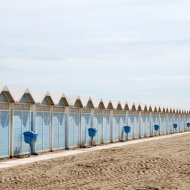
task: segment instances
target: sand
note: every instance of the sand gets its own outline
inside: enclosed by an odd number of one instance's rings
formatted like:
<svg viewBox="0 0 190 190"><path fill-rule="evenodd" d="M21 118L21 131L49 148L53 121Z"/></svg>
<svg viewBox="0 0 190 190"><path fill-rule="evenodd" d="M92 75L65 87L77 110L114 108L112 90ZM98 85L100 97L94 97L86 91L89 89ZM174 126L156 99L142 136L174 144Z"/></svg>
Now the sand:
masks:
<svg viewBox="0 0 190 190"><path fill-rule="evenodd" d="M21 189L25 190L28 189L33 190L42 189L46 190L67 189L92 189L97 190L101 189L105 190L110 189L128 189L143 190L147 189L151 190L169 189L190 190L190 133L182 136L153 141L116 148L86 153L78 155L61 158L29 164L7 169L0 170L0 189L4 190L9 189L13 189L17 190Z"/></svg>

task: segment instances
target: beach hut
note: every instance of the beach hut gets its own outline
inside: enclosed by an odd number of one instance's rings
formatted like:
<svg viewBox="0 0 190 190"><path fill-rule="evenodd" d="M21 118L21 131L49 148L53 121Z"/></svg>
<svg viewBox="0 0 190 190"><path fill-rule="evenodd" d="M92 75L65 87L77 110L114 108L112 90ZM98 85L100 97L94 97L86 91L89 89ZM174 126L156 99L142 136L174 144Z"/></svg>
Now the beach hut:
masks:
<svg viewBox="0 0 190 190"><path fill-rule="evenodd" d="M137 109L141 110L140 113L140 126L141 134L141 138L148 137L150 136L150 130L149 119L150 115L148 111L148 109L146 105L147 104L141 104L139 108Z"/></svg>
<svg viewBox="0 0 190 190"><path fill-rule="evenodd" d="M178 127L178 132L180 133L182 131L182 127L181 114L181 110L179 109L178 108L177 113Z"/></svg>
<svg viewBox="0 0 190 190"><path fill-rule="evenodd" d="M135 139L139 138L139 126L138 122L139 116L137 109L134 103L132 105L131 103L130 110L128 112L128 124L131 128L131 134L129 134L129 139Z"/></svg>
<svg viewBox="0 0 190 190"><path fill-rule="evenodd" d="M122 141L126 140L127 136L128 135L124 133L124 131L123 127L127 125L127 113L129 109L127 102L119 102L117 103L121 105L119 107L120 119L119 134L119 140Z"/></svg>
<svg viewBox="0 0 190 190"><path fill-rule="evenodd" d="M134 126L133 124L134 130L133 129L134 134L133 132L134 139L136 139L140 138L140 114L139 116L140 111L138 109L139 105L137 103L133 103L133 104L131 108L132 113L133 111L134 121ZM141 111L141 106L140 109Z"/></svg>
<svg viewBox="0 0 190 190"><path fill-rule="evenodd" d="M130 110L130 106L128 102L124 102L122 103L123 111L122 109L121 124L122 129L121 134L121 141L130 140L128 139L133 139L132 126L132 125L130 126L131 121L129 117L128 118ZM126 126L130 127L130 130L128 134L127 135L124 131L124 128L122 127Z"/></svg>
<svg viewBox="0 0 190 190"><path fill-rule="evenodd" d="M189 123L188 120L188 114L187 110L184 110L184 132L186 132L188 130L187 123Z"/></svg>
<svg viewBox="0 0 190 190"><path fill-rule="evenodd" d="M138 123L139 127L138 125L139 131L139 138L144 138L145 136L145 126L144 125L145 121L142 119L144 118L143 115L144 117L142 105L139 103L137 107L137 110L139 114Z"/></svg>
<svg viewBox="0 0 190 190"><path fill-rule="evenodd" d="M127 140L132 140L134 137L134 133L133 135L134 131L133 133L134 129L134 120L133 111L131 110L132 104L133 103L126 102L124 109L127 111L127 126L131 127L130 128L130 133L126 136L127 138Z"/></svg>
<svg viewBox="0 0 190 190"><path fill-rule="evenodd" d="M11 147L12 149L11 142L12 142L11 138L11 132L12 128L11 126L12 122L11 111L11 107L14 100L7 86L1 86L0 84L0 158L12 156L11 153Z"/></svg>
<svg viewBox="0 0 190 190"><path fill-rule="evenodd" d="M159 118L160 128L159 134L162 135L164 134L165 120L165 115L162 111L161 107L159 106L157 110L158 114L159 114Z"/></svg>
<svg viewBox="0 0 190 190"><path fill-rule="evenodd" d="M185 115L186 116L185 110L182 110L181 113L182 127L182 132L185 132L186 126L186 122L187 124L186 119Z"/></svg>
<svg viewBox="0 0 190 190"><path fill-rule="evenodd" d="M106 144L111 142L112 140L112 136L111 132L113 131L111 131L112 125L112 114L113 106L111 101L104 100L103 103L104 101L105 109L101 111L103 111L103 127L102 125L103 131L103 143Z"/></svg>
<svg viewBox="0 0 190 190"><path fill-rule="evenodd" d="M151 136L155 136L159 135L160 131L160 129L157 130L159 131L156 131L154 126L156 125L160 126L160 114L159 114L157 106L152 106L154 107L153 111L151 115L152 122L150 123L152 124L151 129Z"/></svg>
<svg viewBox="0 0 190 190"><path fill-rule="evenodd" d="M105 108L105 107L104 103L102 99L98 99L94 98L91 100L93 100L94 108L93 123L94 128L97 130L95 138L95 141L96 145L104 144L103 143L103 111Z"/></svg>
<svg viewBox="0 0 190 190"><path fill-rule="evenodd" d="M180 108L178 113L179 123L179 131L180 133L183 132L184 127L183 122L183 113L181 109Z"/></svg>
<svg viewBox="0 0 190 190"><path fill-rule="evenodd" d="M182 110L182 114L183 126L183 132L187 131L186 130L187 123L186 118L186 111L184 110Z"/></svg>
<svg viewBox="0 0 190 190"><path fill-rule="evenodd" d="M180 129L180 123L179 114L179 110L177 109L175 109L174 117L174 121L176 125L177 123L177 128L174 129L174 133L178 133Z"/></svg>
<svg viewBox="0 0 190 190"><path fill-rule="evenodd" d="M160 116L160 135L164 135L167 134L168 129L166 128L168 128L167 123L167 114L169 113L167 113L165 108L164 107L161 109Z"/></svg>
<svg viewBox="0 0 190 190"><path fill-rule="evenodd" d="M13 141L12 148L12 152L13 156L20 156L25 154L29 154L31 151L30 147L29 145L25 143L23 133L27 131L32 131L33 117L32 112L33 106L35 103L35 102L29 90L27 89L13 89L12 87L11 92L13 94L13 98L15 101L13 108L13 130L12 143Z"/></svg>
<svg viewBox="0 0 190 190"><path fill-rule="evenodd" d="M179 133L183 131L183 126L182 119L181 115L182 115L181 109L178 109L178 117L177 115L179 126L178 131Z"/></svg>
<svg viewBox="0 0 190 190"><path fill-rule="evenodd" d="M123 118L122 117L123 115L121 114L122 108L122 106L120 102L118 101L112 101L112 109L113 111L112 120L113 118L112 123L112 142L117 142L121 140L122 127L121 124Z"/></svg>
<svg viewBox="0 0 190 190"><path fill-rule="evenodd" d="M37 142L36 140L35 147L35 151L40 153L41 152L46 152L52 150L52 107L54 104L53 100L49 92L43 93L37 92L33 92L32 94L36 103L34 109L34 119L35 117L34 124L34 130L38 135Z"/></svg>
<svg viewBox="0 0 190 190"><path fill-rule="evenodd" d="M92 143L92 145L95 144L94 139L93 142L91 142L91 139L89 135L88 130L89 128L93 128L93 113L94 105L92 101L91 97L81 97L82 105L83 103L83 108L81 110L81 122L80 135L81 133L80 140L80 145L81 147L90 146L91 144Z"/></svg>
<svg viewBox="0 0 190 190"><path fill-rule="evenodd" d="M168 133L171 134L173 133L173 126L174 120L174 116L172 108L169 109L168 118L168 125L167 123L168 127Z"/></svg>
<svg viewBox="0 0 190 190"><path fill-rule="evenodd" d="M66 145L66 134L67 116L67 112L69 104L68 103L66 96L63 93L60 97L58 94L53 94L52 97L55 104L52 108L52 150L63 149L65 149Z"/></svg>
<svg viewBox="0 0 190 190"><path fill-rule="evenodd" d="M187 119L187 123L190 123L190 111L187 111L186 115ZM188 132L190 129L190 127L188 127L187 130ZM187 124L186 123L186 125L187 125Z"/></svg>
<svg viewBox="0 0 190 190"><path fill-rule="evenodd" d="M166 108L166 134L170 134L170 130L169 121L169 115L170 111L169 108Z"/></svg>
<svg viewBox="0 0 190 190"><path fill-rule="evenodd" d="M80 147L80 135L81 117L81 110L83 107L82 101L81 100L79 96L67 96L68 104L69 104L68 117L67 135L68 139L67 138L68 143L67 144L67 148L73 148Z"/></svg>
<svg viewBox="0 0 190 190"><path fill-rule="evenodd" d="M149 131L149 135L150 133L149 137L152 137L154 132L153 126L154 124L152 116L153 116L153 107L151 105L148 107L148 111L150 115L149 116L149 127L150 125Z"/></svg>
<svg viewBox="0 0 190 190"><path fill-rule="evenodd" d="M175 109L173 109L173 119L172 130L173 132L171 133L176 133L178 129L177 129L179 126L177 116L177 110ZM174 124L178 125L177 126L177 128L174 128Z"/></svg>

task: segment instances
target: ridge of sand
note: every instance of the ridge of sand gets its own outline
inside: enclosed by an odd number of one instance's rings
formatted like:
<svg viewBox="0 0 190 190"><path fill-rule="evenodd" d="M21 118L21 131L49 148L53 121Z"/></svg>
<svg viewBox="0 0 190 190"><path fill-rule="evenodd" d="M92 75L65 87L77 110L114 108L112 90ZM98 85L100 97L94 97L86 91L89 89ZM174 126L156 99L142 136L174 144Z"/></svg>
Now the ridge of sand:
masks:
<svg viewBox="0 0 190 190"><path fill-rule="evenodd" d="M46 190L67 189L100 189L104 190L111 189L134 189L139 190L152 189L156 190L165 189L169 189L190 190L190 134L187 133L183 135L173 136L173 138L163 138L159 140L149 141L137 144L133 144L126 146L96 151L92 151L81 154L32 163L7 169L0 170L0 189L22 189L24 190L29 189L33 190L42 189Z"/></svg>

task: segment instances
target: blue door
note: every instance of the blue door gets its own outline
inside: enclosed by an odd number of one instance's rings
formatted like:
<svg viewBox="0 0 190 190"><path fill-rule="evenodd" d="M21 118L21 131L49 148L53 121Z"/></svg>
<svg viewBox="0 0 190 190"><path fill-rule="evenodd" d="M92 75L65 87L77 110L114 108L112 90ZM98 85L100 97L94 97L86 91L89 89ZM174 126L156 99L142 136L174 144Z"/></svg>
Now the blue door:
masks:
<svg viewBox="0 0 190 190"><path fill-rule="evenodd" d="M54 149L59 148L65 148L65 113L54 112L53 115L53 124L52 122L53 131L52 129L53 135L53 147Z"/></svg>
<svg viewBox="0 0 190 190"><path fill-rule="evenodd" d="M168 134L168 129L169 131L168 127L167 122L168 124L168 115L165 115L164 118L164 134Z"/></svg>
<svg viewBox="0 0 190 190"><path fill-rule="evenodd" d="M178 122L176 122L178 126L177 125L177 130L176 128L175 132L179 132L180 130L181 125L179 116L176 116L176 121Z"/></svg>
<svg viewBox="0 0 190 190"><path fill-rule="evenodd" d="M181 115L180 117L181 125L180 132L184 132L184 115Z"/></svg>
<svg viewBox="0 0 190 190"><path fill-rule="evenodd" d="M80 121L80 117L79 113L71 112L69 115L69 147L78 147L79 145L79 129Z"/></svg>
<svg viewBox="0 0 190 190"><path fill-rule="evenodd" d="M36 151L46 151L50 150L50 112L37 112L36 115L36 133L38 133L38 137L36 143Z"/></svg>
<svg viewBox="0 0 190 190"><path fill-rule="evenodd" d="M120 115L119 114L115 114L113 115L113 119L112 134L112 138L113 142L119 141L120 139Z"/></svg>
<svg viewBox="0 0 190 190"><path fill-rule="evenodd" d="M36 130L35 130L38 135L37 140L35 144L36 148L36 151L42 151L43 149L43 112L37 112L36 115Z"/></svg>
<svg viewBox="0 0 190 190"><path fill-rule="evenodd" d="M65 132L66 128L66 113L60 113L59 118L59 148L65 148L65 138L66 138L65 136L66 132L65 134L66 130Z"/></svg>
<svg viewBox="0 0 190 190"><path fill-rule="evenodd" d="M75 113L70 113L69 116L69 148L74 146L74 136L75 122Z"/></svg>
<svg viewBox="0 0 190 190"><path fill-rule="evenodd" d="M95 138L96 140L96 144L101 144L102 142L102 115L98 113L95 113L94 116L94 127L97 131Z"/></svg>
<svg viewBox="0 0 190 190"><path fill-rule="evenodd" d="M81 118L81 146L84 146L90 144L91 141L89 140L91 140L89 136L88 135L88 128L91 128L91 114L89 113L82 113Z"/></svg>
<svg viewBox="0 0 190 190"><path fill-rule="evenodd" d="M52 127L53 139L53 149L59 148L59 113L53 113L52 123Z"/></svg>
<svg viewBox="0 0 190 190"><path fill-rule="evenodd" d="M79 138L80 128L79 130L80 126L80 114L79 113L75 113L75 124L74 139L74 146L77 146L75 147L79 146Z"/></svg>
<svg viewBox="0 0 190 190"><path fill-rule="evenodd" d="M119 136L119 140L124 140L124 132L123 127L126 126L126 114L122 114L120 117L120 128L119 132L120 130Z"/></svg>
<svg viewBox="0 0 190 190"><path fill-rule="evenodd" d="M171 115L169 116L168 125L169 133L172 134L173 132L173 126L174 120L173 115Z"/></svg>
<svg viewBox="0 0 190 190"><path fill-rule="evenodd" d="M43 127L43 150L50 150L50 113L48 112L44 112Z"/></svg>
<svg viewBox="0 0 190 190"><path fill-rule="evenodd" d="M152 115L152 119L151 117L152 120L151 125L152 123L151 130L151 135L154 136L159 133L159 131L155 131L154 129L154 125L160 125L159 118L160 117L156 115Z"/></svg>
<svg viewBox="0 0 190 190"><path fill-rule="evenodd" d="M133 114L129 114L128 117L128 125L130 128L131 129L129 134L128 135L128 139L133 139L134 137L134 121L135 119Z"/></svg>
<svg viewBox="0 0 190 190"><path fill-rule="evenodd" d="M169 116L168 113L165 117L165 122L166 130L166 134L169 134L170 133L169 120Z"/></svg>
<svg viewBox="0 0 190 190"><path fill-rule="evenodd" d="M0 111L0 157L4 156L8 156L9 154L9 112L7 111Z"/></svg>
<svg viewBox="0 0 190 190"><path fill-rule="evenodd" d="M162 115L160 117L160 135L166 134L166 126L165 117L166 116Z"/></svg>
<svg viewBox="0 0 190 190"><path fill-rule="evenodd" d="M177 128L175 129L174 130L173 125L172 123L173 133L179 132L178 131L179 125L177 116L175 115L173 118L173 123L177 124Z"/></svg>
<svg viewBox="0 0 190 190"><path fill-rule="evenodd" d="M145 137L146 137L146 133L147 123L147 115L143 114L141 116L140 132L142 138Z"/></svg>
<svg viewBox="0 0 190 190"><path fill-rule="evenodd" d="M25 152L29 152L31 151L29 145L24 142L24 139L23 132L27 131L31 131L30 118L30 112L26 111L24 111L22 117L22 151Z"/></svg>
<svg viewBox="0 0 190 190"><path fill-rule="evenodd" d="M139 116L136 114L134 114L134 125L133 123L134 130L134 134L133 134L135 139L139 138L140 133L139 130L139 126L138 122Z"/></svg>
<svg viewBox="0 0 190 190"><path fill-rule="evenodd" d="M150 116L148 113L143 116L144 118L143 117L145 128L145 137L150 137L151 127L150 120Z"/></svg>
<svg viewBox="0 0 190 190"><path fill-rule="evenodd" d="M188 115L187 118L187 123L190 123L190 117ZM190 130L190 126L187 130L188 132Z"/></svg>
<svg viewBox="0 0 190 190"><path fill-rule="evenodd" d="M110 114L104 114L103 117L103 143L110 143L111 141L111 129L110 118Z"/></svg>
<svg viewBox="0 0 190 190"><path fill-rule="evenodd" d="M30 146L24 142L24 138L23 134L25 131L29 131L31 130L30 119L30 112L28 111L16 111L15 110L13 119L14 123L14 127L13 132L14 133L13 138L14 138L13 143L13 153L16 155L23 153L29 153L30 151Z"/></svg>

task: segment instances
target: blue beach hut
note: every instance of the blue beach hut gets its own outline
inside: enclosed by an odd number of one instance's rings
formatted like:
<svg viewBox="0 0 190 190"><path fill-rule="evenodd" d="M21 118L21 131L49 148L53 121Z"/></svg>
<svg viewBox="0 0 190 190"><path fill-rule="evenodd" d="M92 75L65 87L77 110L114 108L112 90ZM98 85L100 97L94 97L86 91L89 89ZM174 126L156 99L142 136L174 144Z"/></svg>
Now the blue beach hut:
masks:
<svg viewBox="0 0 190 190"><path fill-rule="evenodd" d="M94 143L97 145L103 144L103 111L105 108L105 107L104 103L102 99L99 99L93 98L94 109L93 118L93 127L97 130L96 135L94 139L95 141Z"/></svg>
<svg viewBox="0 0 190 190"><path fill-rule="evenodd" d="M52 97L55 104L55 105L52 106L52 150L63 149L67 148L66 147L66 142L67 138L66 134L67 118L67 113L69 104L68 103L66 96L63 93L60 97L58 94L53 94Z"/></svg>
<svg viewBox="0 0 190 190"><path fill-rule="evenodd" d="M83 105L79 96L67 96L68 104L69 104L68 117L67 134L67 148L73 148L80 147L80 137L81 115L81 110L83 107Z"/></svg>
<svg viewBox="0 0 190 190"><path fill-rule="evenodd" d="M12 156L11 149L12 148L10 144L11 132L12 129L11 126L12 121L11 120L12 118L10 117L11 113L11 109L12 105L14 102L14 100L7 86L1 86L0 84L0 158Z"/></svg>
<svg viewBox="0 0 190 190"><path fill-rule="evenodd" d="M91 142L91 137L89 135L88 129L90 128L94 128L93 124L93 120L94 106L93 102L91 98L92 97L81 97L81 100L84 107L81 110L81 123L80 134L81 132L80 141L80 146L83 147L90 146L95 144L95 140L93 137L93 142Z"/></svg>
<svg viewBox="0 0 190 190"><path fill-rule="evenodd" d="M30 89L12 89L13 97L15 101L13 108L13 136L13 142L12 147L13 155L16 156L20 156L25 154L29 154L31 152L29 144L26 144L24 140L24 136L23 133L27 131L31 131L32 130L33 118L33 114L32 116L33 110L33 106L35 103L34 99L29 90Z"/></svg>
<svg viewBox="0 0 190 190"><path fill-rule="evenodd" d="M39 153L42 152L46 152L52 150L52 108L54 105L53 99L52 98L49 92L45 92L47 93L31 93L34 94L34 99L36 103L35 105L34 112L35 116L33 117L35 118L34 123L34 130L38 135L37 142L36 140L35 147L35 151Z"/></svg>

